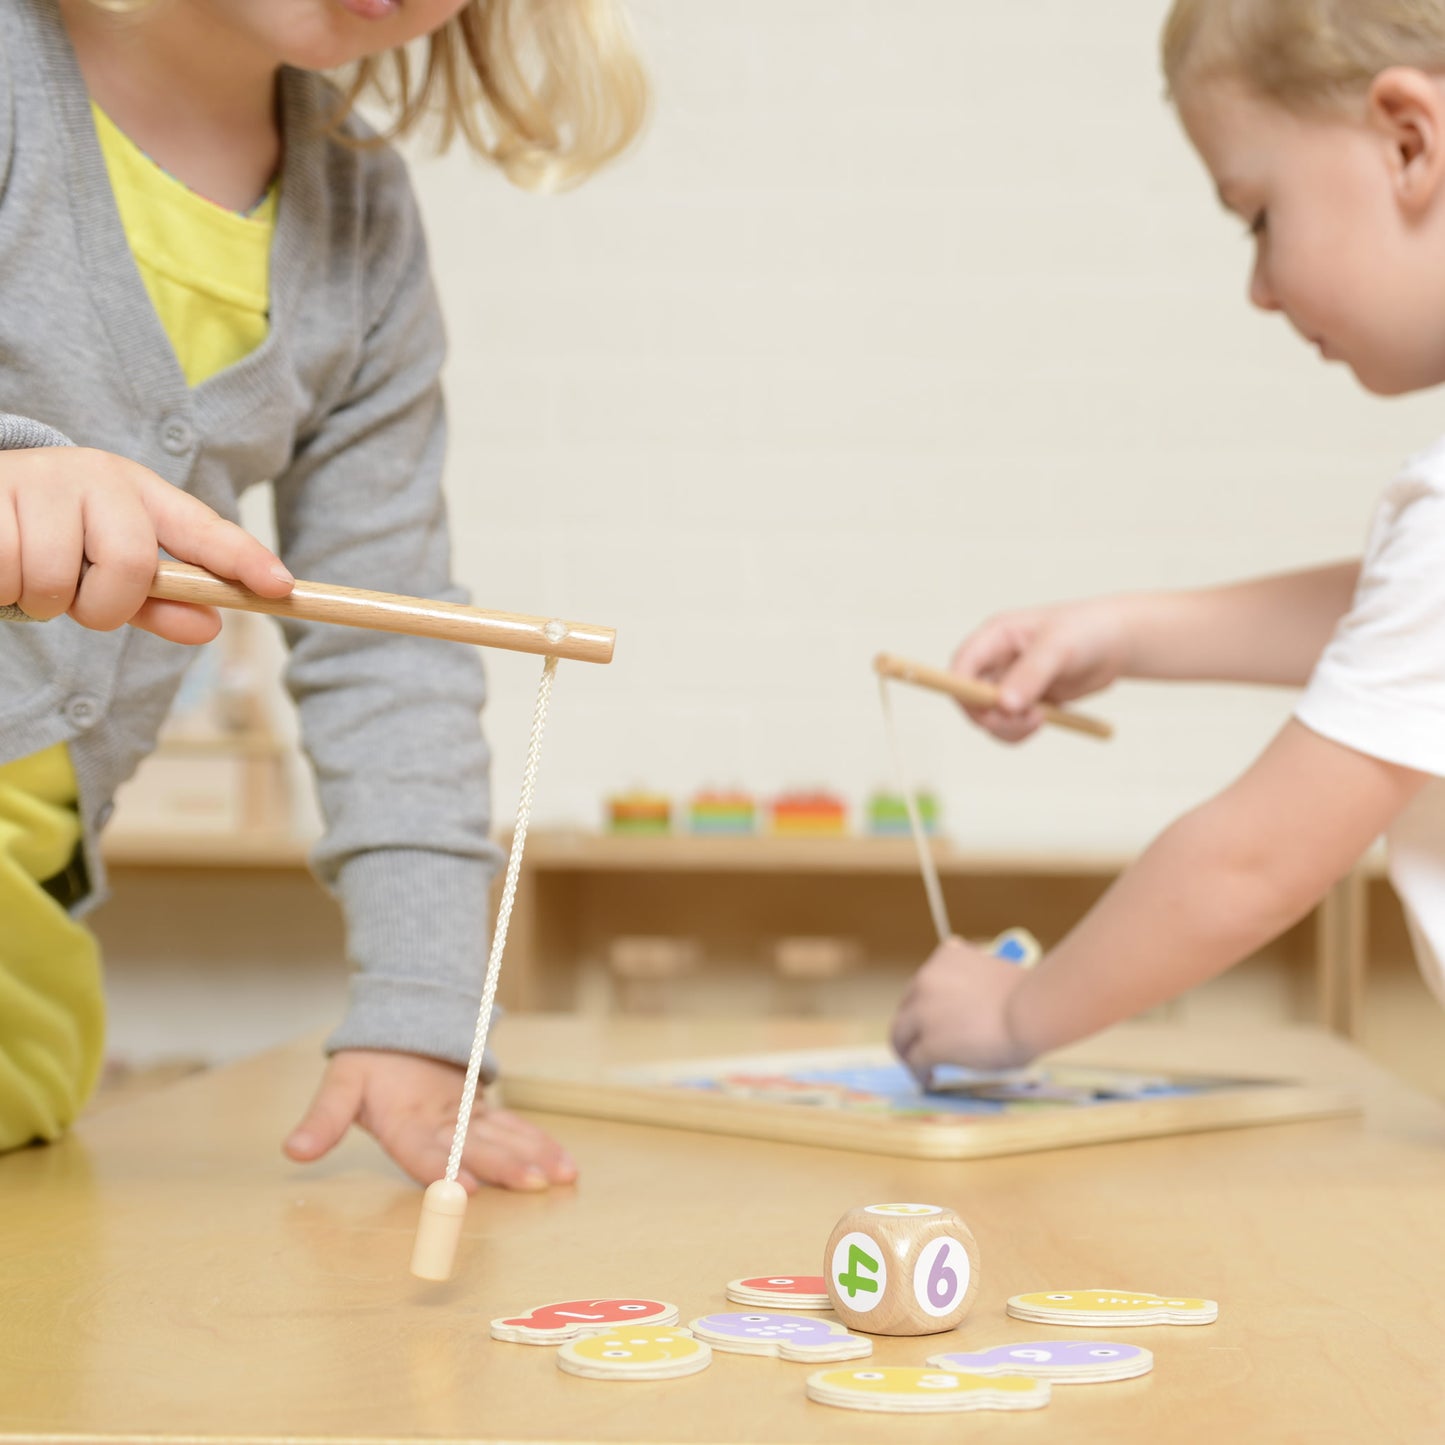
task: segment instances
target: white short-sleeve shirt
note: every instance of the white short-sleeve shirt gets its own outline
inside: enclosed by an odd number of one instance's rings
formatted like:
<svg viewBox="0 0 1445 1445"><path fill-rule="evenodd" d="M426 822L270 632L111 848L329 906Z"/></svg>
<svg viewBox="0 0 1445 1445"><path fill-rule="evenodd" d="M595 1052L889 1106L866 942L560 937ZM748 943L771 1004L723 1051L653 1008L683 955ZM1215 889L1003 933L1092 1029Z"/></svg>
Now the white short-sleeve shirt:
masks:
<svg viewBox="0 0 1445 1445"><path fill-rule="evenodd" d="M1295 711L1299 720L1318 734L1366 754L1435 776L1386 832L1390 877L1404 905L1422 974L1441 1002L1445 1004L1445 438L1411 460L1386 489L1374 514L1354 601L1322 655Z"/></svg>

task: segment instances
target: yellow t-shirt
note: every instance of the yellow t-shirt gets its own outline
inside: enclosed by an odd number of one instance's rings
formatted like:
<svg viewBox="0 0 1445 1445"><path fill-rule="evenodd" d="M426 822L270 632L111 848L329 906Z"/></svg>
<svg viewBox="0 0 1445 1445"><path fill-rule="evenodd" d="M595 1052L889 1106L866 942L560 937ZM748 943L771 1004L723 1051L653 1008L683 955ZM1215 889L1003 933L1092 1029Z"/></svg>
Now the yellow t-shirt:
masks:
<svg viewBox="0 0 1445 1445"><path fill-rule="evenodd" d="M150 159L93 103L95 127L129 245L147 290L191 388L247 355L265 339L268 323L270 249L275 226L279 187L273 183L255 209L242 216L196 194Z"/></svg>
<svg viewBox="0 0 1445 1445"><path fill-rule="evenodd" d="M104 1013L98 952L92 935L40 886L67 867L81 839L77 787L67 748L62 744L0 767L0 1010L0 1150L59 1135L74 1118L95 1084L103 1055ZM157 166L92 104L96 132L132 255L190 387L244 358L265 339L268 325L269 260L277 207L276 184L249 215L238 215L197 195Z"/></svg>

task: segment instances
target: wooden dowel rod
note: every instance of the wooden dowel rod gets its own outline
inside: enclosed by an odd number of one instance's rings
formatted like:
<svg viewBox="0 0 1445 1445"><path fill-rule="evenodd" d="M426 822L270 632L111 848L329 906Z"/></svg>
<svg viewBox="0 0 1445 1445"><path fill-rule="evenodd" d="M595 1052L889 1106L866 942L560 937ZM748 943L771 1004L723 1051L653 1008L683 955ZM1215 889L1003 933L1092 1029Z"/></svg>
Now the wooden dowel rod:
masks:
<svg viewBox="0 0 1445 1445"><path fill-rule="evenodd" d="M486 611L462 605L298 580L289 596L277 599L261 597L240 584L223 579L197 566L163 559L148 592L153 598L189 603L436 638L572 660L607 664L612 658L616 636L613 629L543 617Z"/></svg>
<svg viewBox="0 0 1445 1445"><path fill-rule="evenodd" d="M952 673L924 664L881 653L874 660L875 671L880 675L945 693L977 708L998 705L999 691L994 685L979 680L961 678ZM1096 717L1041 703L1040 710L1047 723L1103 739L1112 738L1114 730L1111 724Z"/></svg>

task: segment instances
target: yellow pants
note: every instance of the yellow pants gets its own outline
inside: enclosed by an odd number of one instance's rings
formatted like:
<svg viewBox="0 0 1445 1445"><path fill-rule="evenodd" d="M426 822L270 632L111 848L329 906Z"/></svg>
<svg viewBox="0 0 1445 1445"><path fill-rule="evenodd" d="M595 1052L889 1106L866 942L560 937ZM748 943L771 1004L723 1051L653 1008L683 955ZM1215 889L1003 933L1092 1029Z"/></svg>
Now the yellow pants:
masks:
<svg viewBox="0 0 1445 1445"><path fill-rule="evenodd" d="M76 783L66 748L62 745L0 767L0 1151L58 1137L75 1118L94 1087L103 1058L104 1008L97 940L41 885L68 867L80 838Z"/></svg>

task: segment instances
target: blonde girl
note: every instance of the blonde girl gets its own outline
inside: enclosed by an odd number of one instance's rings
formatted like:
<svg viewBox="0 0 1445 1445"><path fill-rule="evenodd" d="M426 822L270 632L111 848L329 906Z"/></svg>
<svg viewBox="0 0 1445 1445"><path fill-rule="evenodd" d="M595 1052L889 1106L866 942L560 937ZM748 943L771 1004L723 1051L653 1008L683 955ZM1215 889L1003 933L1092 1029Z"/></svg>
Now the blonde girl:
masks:
<svg viewBox="0 0 1445 1445"><path fill-rule="evenodd" d="M1383 832L1424 977L1445 1001L1445 442L1436 442L1406 463L1380 496L1362 559L1205 591L1108 597L1011 613L984 624L957 649L955 669L1001 683L1002 707L972 715L999 738L1018 741L1037 729L1039 700L1066 701L1104 688L1117 677L1245 681L1303 688L1293 716L1244 776L1167 828L1074 930L1027 975L954 940L940 948L917 975L894 1020L894 1045L921 1077L942 1060L978 1065L1014 1064L1143 1010L1227 969L1304 915ZM1347 365L1366 389L1389 396L1445 383L1445 0L1177 0L1164 31L1164 65L1178 113L1222 200L1255 238L1250 301L1282 315L1323 358Z"/></svg>
<svg viewBox="0 0 1445 1445"><path fill-rule="evenodd" d="M443 139L459 133L518 183L541 190L572 185L626 147L641 123L645 86L614 0L8 0L0 9L0 599L36 621L0 622L0 1148L56 1138L74 1118L96 1079L104 1031L98 955L81 918L106 892L96 841L117 788L152 746L193 644L215 635L219 621L204 609L146 600L158 547L278 597L298 575L455 600L440 479L446 434L438 380L444 336L404 165L352 112L368 90L392 105L398 132L435 116ZM288 624L288 675L327 822L314 865L343 906L354 982L315 1100L284 1146L299 1161L322 1156L357 1122L418 1180L441 1173L480 983L491 870L480 666L467 649ZM540 1189L576 1174L553 1140L503 1113L479 1118L465 1150L461 1180ZM274 484L278 546L274 555L234 525L241 492L262 480Z"/></svg>

